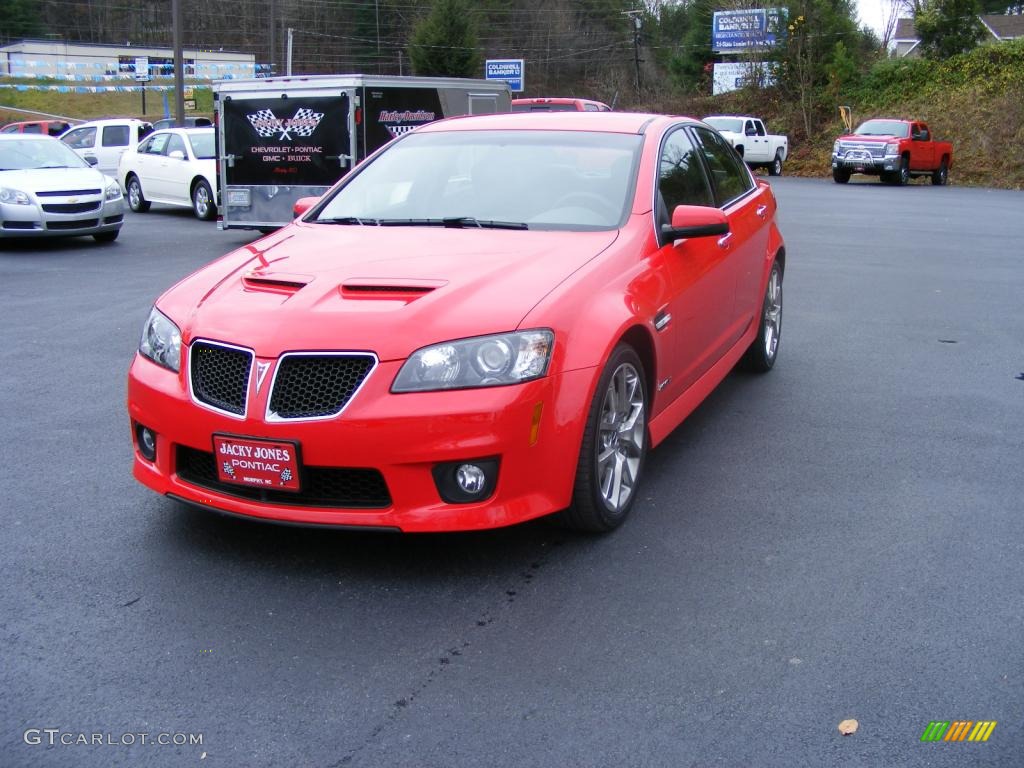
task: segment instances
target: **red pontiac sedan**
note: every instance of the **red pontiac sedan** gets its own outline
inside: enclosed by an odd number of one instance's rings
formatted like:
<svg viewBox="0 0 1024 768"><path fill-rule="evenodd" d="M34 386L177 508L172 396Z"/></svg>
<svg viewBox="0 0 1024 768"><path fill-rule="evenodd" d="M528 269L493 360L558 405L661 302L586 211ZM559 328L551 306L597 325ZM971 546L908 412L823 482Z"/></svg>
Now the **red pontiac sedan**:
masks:
<svg viewBox="0 0 1024 768"><path fill-rule="evenodd" d="M771 187L757 181L716 131L692 119L656 115L552 113L480 116L435 122L402 136L363 162L289 226L204 267L160 296L147 320L129 376L128 405L135 449L134 474L145 486L180 501L247 517L304 524L444 531L498 527L554 513L579 530L608 531L623 522L638 496L645 456L702 401L739 361L758 372L772 369L779 349L785 253Z"/></svg>

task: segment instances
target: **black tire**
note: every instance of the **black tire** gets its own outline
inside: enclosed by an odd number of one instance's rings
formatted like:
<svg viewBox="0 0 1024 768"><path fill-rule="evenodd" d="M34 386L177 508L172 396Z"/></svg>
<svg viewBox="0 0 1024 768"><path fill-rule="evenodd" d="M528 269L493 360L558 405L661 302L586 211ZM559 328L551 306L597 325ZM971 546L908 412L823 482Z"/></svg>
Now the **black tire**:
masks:
<svg viewBox="0 0 1024 768"><path fill-rule="evenodd" d="M625 520L638 495L639 484L648 447L647 423L649 398L643 364L633 348L621 342L613 351L601 375L590 408L580 450L571 507L559 514L559 523L580 531L607 532L616 528ZM603 467L600 459L602 452L607 456ZM622 415L622 424L615 427L616 419ZM605 495L619 498L612 504ZM614 482L617 474L619 489L615 491Z"/></svg>
<svg viewBox="0 0 1024 768"><path fill-rule="evenodd" d="M833 169L832 176L836 184L846 184L850 181L851 173L849 170L836 168L838 169Z"/></svg>
<svg viewBox="0 0 1024 768"><path fill-rule="evenodd" d="M741 360L742 367L750 372L765 373L772 369L777 358L781 335L783 308L783 273L778 261L774 261L771 268L762 305L758 333Z"/></svg>
<svg viewBox="0 0 1024 768"><path fill-rule="evenodd" d="M142 213L147 212L151 208L151 203L145 199L142 190L140 181L133 173L128 177L126 185L128 202L130 208L133 212Z"/></svg>
<svg viewBox="0 0 1024 768"><path fill-rule="evenodd" d="M770 176L781 176L783 169L783 160L781 154L781 150L777 150L774 160L769 166L768 171Z"/></svg>
<svg viewBox="0 0 1024 768"><path fill-rule="evenodd" d="M217 207L209 184L203 180L199 180L193 187L191 195L193 211L198 219L208 221L216 217L217 213Z"/></svg>
<svg viewBox="0 0 1024 768"><path fill-rule="evenodd" d="M948 181L948 162L946 158L943 158L939 168L932 174L931 179L933 185L940 186L946 185Z"/></svg>
<svg viewBox="0 0 1024 768"><path fill-rule="evenodd" d="M909 160L907 157L903 157L898 170L894 175L894 183L899 186L904 186L908 184L911 178L909 166Z"/></svg>
<svg viewBox="0 0 1024 768"><path fill-rule="evenodd" d="M120 232L120 228L114 230L98 233L93 235L94 240L99 243L110 243L114 241L118 238Z"/></svg>

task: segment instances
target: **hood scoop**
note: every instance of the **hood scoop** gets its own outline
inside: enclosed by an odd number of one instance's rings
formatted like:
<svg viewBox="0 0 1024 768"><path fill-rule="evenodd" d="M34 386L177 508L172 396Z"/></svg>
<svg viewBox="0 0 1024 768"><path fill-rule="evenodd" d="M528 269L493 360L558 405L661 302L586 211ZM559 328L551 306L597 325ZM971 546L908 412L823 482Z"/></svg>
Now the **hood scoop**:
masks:
<svg viewBox="0 0 1024 768"><path fill-rule="evenodd" d="M284 295L292 295L311 282L314 278L309 275L290 274L271 272L250 272L242 277L243 286L246 290L266 292Z"/></svg>
<svg viewBox="0 0 1024 768"><path fill-rule="evenodd" d="M447 284L445 280L389 278L352 278L345 281L340 287L342 299L355 300L396 301L407 304Z"/></svg>

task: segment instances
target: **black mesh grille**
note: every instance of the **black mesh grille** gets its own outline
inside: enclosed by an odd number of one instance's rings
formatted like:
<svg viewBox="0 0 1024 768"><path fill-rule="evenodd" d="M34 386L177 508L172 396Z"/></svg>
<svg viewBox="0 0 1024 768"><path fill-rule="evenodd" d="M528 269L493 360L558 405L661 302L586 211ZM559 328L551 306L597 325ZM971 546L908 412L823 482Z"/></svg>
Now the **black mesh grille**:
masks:
<svg viewBox="0 0 1024 768"><path fill-rule="evenodd" d="M311 418L329 416L340 412L375 364L374 357L367 355L319 356L291 355L282 359L279 365L270 402L270 412L279 418L290 419Z"/></svg>
<svg viewBox="0 0 1024 768"><path fill-rule="evenodd" d="M211 489L227 495L258 501L299 506L342 508L383 508L392 504L389 491L381 473L375 469L360 468L306 467L302 468L302 489L299 493L259 489L226 483L219 481L213 453L178 445L176 453L176 464L178 477L190 484Z"/></svg>
<svg viewBox="0 0 1024 768"><path fill-rule="evenodd" d="M197 399L216 408L238 415L244 415L245 411L249 376L252 363L252 354L246 351L224 347L204 342L194 342L190 349L190 367L193 392Z"/></svg>
<svg viewBox="0 0 1024 768"><path fill-rule="evenodd" d="M45 203L41 206L44 211L51 213L60 213L67 214L80 213L94 210L100 207L100 200L93 201L77 203Z"/></svg>
<svg viewBox="0 0 1024 768"><path fill-rule="evenodd" d="M62 230L92 228L98 226L99 220L95 218L75 221L51 222L47 222L45 227L49 230Z"/></svg>

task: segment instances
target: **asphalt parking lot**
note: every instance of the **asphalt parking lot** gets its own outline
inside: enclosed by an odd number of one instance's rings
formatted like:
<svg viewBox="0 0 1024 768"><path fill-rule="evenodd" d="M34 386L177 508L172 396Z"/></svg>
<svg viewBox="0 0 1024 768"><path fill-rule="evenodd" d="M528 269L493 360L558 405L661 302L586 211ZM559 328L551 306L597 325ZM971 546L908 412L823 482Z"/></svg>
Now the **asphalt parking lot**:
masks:
<svg viewBox="0 0 1024 768"><path fill-rule="evenodd" d="M0 247L0 386L7 403L0 449L5 477L0 600L0 765L9 766L530 766L1019 766L1024 749L1024 193L913 184L904 188L773 178L788 252L782 344L777 368L765 378L734 373L649 459L643 496L625 527L606 537L583 537L540 523L480 534L407 536L295 529L225 519L162 499L133 481L124 378L152 300L177 279L250 238L167 208L129 215L119 241L99 247L91 239ZM932 720L998 721L986 743L921 743L921 734ZM43 728L119 742L49 746ZM141 744L163 734L201 734L202 744ZM836 725L849 717L860 722L856 734L841 736Z"/></svg>

